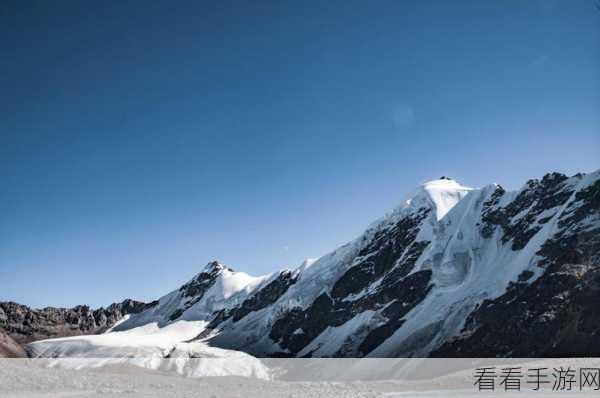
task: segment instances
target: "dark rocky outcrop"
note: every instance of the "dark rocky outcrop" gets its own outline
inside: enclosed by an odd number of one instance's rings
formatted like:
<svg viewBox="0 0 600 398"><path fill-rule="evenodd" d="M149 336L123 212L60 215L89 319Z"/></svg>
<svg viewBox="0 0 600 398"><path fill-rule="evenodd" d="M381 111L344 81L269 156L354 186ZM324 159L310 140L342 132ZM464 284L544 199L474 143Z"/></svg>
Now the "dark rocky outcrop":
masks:
<svg viewBox="0 0 600 398"><path fill-rule="evenodd" d="M331 292L332 297L341 298L360 291L367 285L375 281L392 268L407 248L414 242L419 230L419 225L431 210L424 208L414 216L403 218L392 228L378 232L370 244L361 250L357 257L364 259L350 269L336 282ZM397 271L401 274L407 274L412 267L409 261L404 268ZM419 253L419 247L415 247L415 251Z"/></svg>
<svg viewBox="0 0 600 398"><path fill-rule="evenodd" d="M13 340L20 344L26 344L33 341L50 338L100 333L106 331L126 315L141 312L156 303L145 304L141 302L128 299L120 303L116 303L104 308L93 310L86 306L78 306L71 308L59 308L49 307L42 309L33 309L21 304L10 302L0 302L0 325Z"/></svg>
<svg viewBox="0 0 600 398"><path fill-rule="evenodd" d="M404 322L402 318L420 302L426 297L432 287L429 283L431 276L431 271L427 270L413 273L407 277L388 285L383 289L380 298L381 302L390 302L381 313L387 319L371 331L365 338L358 349L359 356L363 356L369 353L394 333Z"/></svg>
<svg viewBox="0 0 600 398"><path fill-rule="evenodd" d="M529 180L526 185L526 189L522 190L516 198L504 207L495 207L505 192L502 187L498 187L488 202L484 204L482 219L483 224L481 230L482 236L490 238L497 225L503 229L502 243L512 242L512 250L519 250L524 248L532 237L541 229L540 225L551 219L552 214L536 223L536 218L543 212L564 204L573 193L572 189L564 184L568 177L559 173L551 173L544 176L541 181L535 180Z"/></svg>
<svg viewBox="0 0 600 398"><path fill-rule="evenodd" d="M364 341L354 355L363 356L368 353L380 344L395 331L402 323L402 317L426 297L430 289L429 283L432 271L419 271L399 280L392 284L383 285L373 293L353 301L335 300L326 293L321 294L306 310L295 308L291 310L273 324L270 335L273 340L278 341L280 346L287 349L291 354L296 354L300 351L327 328L340 326L362 312L369 310L381 310L381 321L374 329L365 331ZM310 356L310 352L305 355ZM349 353L339 353L345 355Z"/></svg>
<svg viewBox="0 0 600 398"><path fill-rule="evenodd" d="M217 261L213 261L206 266L203 272L199 273L195 278L180 288L183 297L192 297L195 301L201 299L206 292L214 283L216 279L223 270L231 270Z"/></svg>
<svg viewBox="0 0 600 398"><path fill-rule="evenodd" d="M355 348L349 348L350 352L340 352L339 356L363 356L371 351L393 333L402 323L402 317L426 297L430 289L431 270L419 271L409 275L418 259L429 243L415 240L418 233L420 224L430 211L424 208L411 217L404 217L395 224L378 232L370 244L360 251L357 258L361 259L338 280L331 290L331 294L325 293L319 295L307 309L293 308L275 321L268 336L289 352L275 354L279 356L295 356L315 338L329 327L338 327L365 311L379 311L380 322L373 328L362 331L364 340L357 352ZM361 295L361 292L378 279L382 282L374 289Z"/></svg>
<svg viewBox="0 0 600 398"><path fill-rule="evenodd" d="M531 285L515 284L502 296L494 300L486 300L469 318L466 326L461 335L445 344L430 355L436 357L568 357L587 356L596 357L600 355L600 314L597 309L600 298L600 269L578 265L565 264L553 266L541 277Z"/></svg>
<svg viewBox="0 0 600 398"><path fill-rule="evenodd" d="M292 285L296 282L297 278L292 272L287 270L280 273L277 278L242 303L240 307L235 309L232 314L233 322L238 321L250 313L265 308L279 299L288 289Z"/></svg>

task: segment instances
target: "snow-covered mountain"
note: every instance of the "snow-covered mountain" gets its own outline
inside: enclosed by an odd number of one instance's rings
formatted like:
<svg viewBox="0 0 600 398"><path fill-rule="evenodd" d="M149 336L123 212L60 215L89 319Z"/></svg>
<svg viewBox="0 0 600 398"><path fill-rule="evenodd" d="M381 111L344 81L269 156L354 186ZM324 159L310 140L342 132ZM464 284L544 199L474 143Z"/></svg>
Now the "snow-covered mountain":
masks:
<svg viewBox="0 0 600 398"><path fill-rule="evenodd" d="M494 184L478 189L468 188L446 177L423 184L407 196L400 206L373 224L357 239L316 260L306 261L296 269L284 270L260 277L253 277L213 261L186 284L156 301L139 313L129 314L105 335L33 342L28 347L29 352L44 356L72 356L101 357L119 354L113 347L120 347L125 356L148 355L140 352L139 338L135 348L123 348L127 334L158 336L170 330L187 331L173 334L169 340L150 338L142 350L152 347L151 355L168 356L179 350L191 356L203 346L245 352L255 356L341 357L468 356L509 356L600 355L600 319L596 307L600 299L600 171L568 177L557 173L548 174L540 180L529 180L519 191L509 192Z"/></svg>

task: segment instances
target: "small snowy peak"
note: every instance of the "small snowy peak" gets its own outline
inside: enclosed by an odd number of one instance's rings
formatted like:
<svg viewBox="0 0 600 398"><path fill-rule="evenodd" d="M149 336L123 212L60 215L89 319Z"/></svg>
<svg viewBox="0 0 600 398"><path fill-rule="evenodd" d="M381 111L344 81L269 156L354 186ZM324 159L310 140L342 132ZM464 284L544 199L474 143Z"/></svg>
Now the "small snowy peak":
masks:
<svg viewBox="0 0 600 398"><path fill-rule="evenodd" d="M169 320L181 319L192 320L203 319L201 320L208 320L214 312L235 307L239 305L247 298L263 285L273 274L255 277L242 272L234 271L226 267L217 273L208 282L202 281L198 283L202 285L203 290L197 289L198 294L191 296L187 296L183 295L180 302L176 302L176 309L169 310L173 313ZM187 287L185 291L190 291Z"/></svg>
<svg viewBox="0 0 600 398"><path fill-rule="evenodd" d="M444 176L439 179L426 182L419 187L406 201L406 206L415 207L421 207L429 205L435 210L437 221L445 216L461 199L465 197L472 188L466 187L461 185L456 181Z"/></svg>
<svg viewBox="0 0 600 398"><path fill-rule="evenodd" d="M253 277L243 272L235 272L229 269L225 269L218 278L206 298L213 297L218 300L226 300L235 295L241 292L248 294L255 290L268 276Z"/></svg>
<svg viewBox="0 0 600 398"><path fill-rule="evenodd" d="M217 300L225 300L241 292L249 293L255 290L269 275L255 277L243 272L235 271L228 267L217 261L214 261L207 264L204 272L199 275L208 274L215 277L211 288L206 294L206 298L211 297Z"/></svg>
<svg viewBox="0 0 600 398"><path fill-rule="evenodd" d="M178 290L182 293L184 297L201 297L215 282L223 273L228 272L232 273L235 272L217 261L212 261L207 264L202 271L196 275Z"/></svg>

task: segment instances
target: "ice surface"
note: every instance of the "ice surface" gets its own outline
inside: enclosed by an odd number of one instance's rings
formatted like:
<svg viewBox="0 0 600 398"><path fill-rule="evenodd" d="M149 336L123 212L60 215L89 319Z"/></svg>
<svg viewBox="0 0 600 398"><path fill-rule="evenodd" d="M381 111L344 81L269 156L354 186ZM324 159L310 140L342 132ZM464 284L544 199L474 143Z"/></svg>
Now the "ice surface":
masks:
<svg viewBox="0 0 600 398"><path fill-rule="evenodd" d="M65 369L85 369L117 364L129 364L151 369L174 371L184 376L196 377L234 375L268 378L268 369L258 360L247 354L241 352L216 348L200 342L187 343L205 329L206 321L179 321L161 328L157 323L152 323L126 331L46 340L31 343L28 347L34 356L45 358L45 364L50 367L59 367ZM198 358L208 359L203 361Z"/></svg>

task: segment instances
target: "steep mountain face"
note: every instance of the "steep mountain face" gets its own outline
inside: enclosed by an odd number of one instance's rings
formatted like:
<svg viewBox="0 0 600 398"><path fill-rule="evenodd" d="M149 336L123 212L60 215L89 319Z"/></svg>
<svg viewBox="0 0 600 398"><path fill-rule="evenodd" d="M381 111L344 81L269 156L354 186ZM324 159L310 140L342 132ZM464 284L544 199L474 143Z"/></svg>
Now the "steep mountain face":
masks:
<svg viewBox="0 0 600 398"><path fill-rule="evenodd" d="M569 177L556 173L548 174L540 180L530 180L518 191L508 192L498 185L490 185L480 189L467 188L448 178L428 182L409 195L398 208L375 223L361 237L314 261L307 261L295 270L285 270L261 277L252 277L214 261L184 286L159 299L155 305L129 317L115 326L113 331L135 331L152 324L161 329L192 321L196 328L192 341L260 356L337 357L478 356L566 356L598 353L598 335L600 319L594 306L599 302L600 172ZM58 355L75 350L65 350L64 344L48 341L43 343L44 355Z"/></svg>
<svg viewBox="0 0 600 398"><path fill-rule="evenodd" d="M87 306L77 306L73 308L57 308L49 307L42 309L32 309L26 306L12 302L0 302L0 325L17 343L24 344L38 340L57 337L101 333L107 330L121 320L125 315L138 313L148 308L152 305L128 299L120 303L116 303L104 308L92 310Z"/></svg>
<svg viewBox="0 0 600 398"><path fill-rule="evenodd" d="M460 335L445 344L432 354L438 356L481 357L509 356L518 357L563 357L568 356L595 357L600 355L600 313L597 308L600 301L600 182L598 178L575 192L565 177L554 174L544 178L540 184L533 183L519 198L530 203L533 192L542 192L542 200L528 206L529 210L524 219L536 213L539 225L531 224L530 229L520 228L520 236L528 236L548 220L539 216L544 207L554 210L561 205L561 209L548 215L556 218L554 232L541 246L536 255L540 258L537 265L543 269L543 274L535 280L531 281L533 275L525 270L516 281L509 285L505 293L499 297L485 300L469 317ZM504 234L515 229L501 222Z"/></svg>

